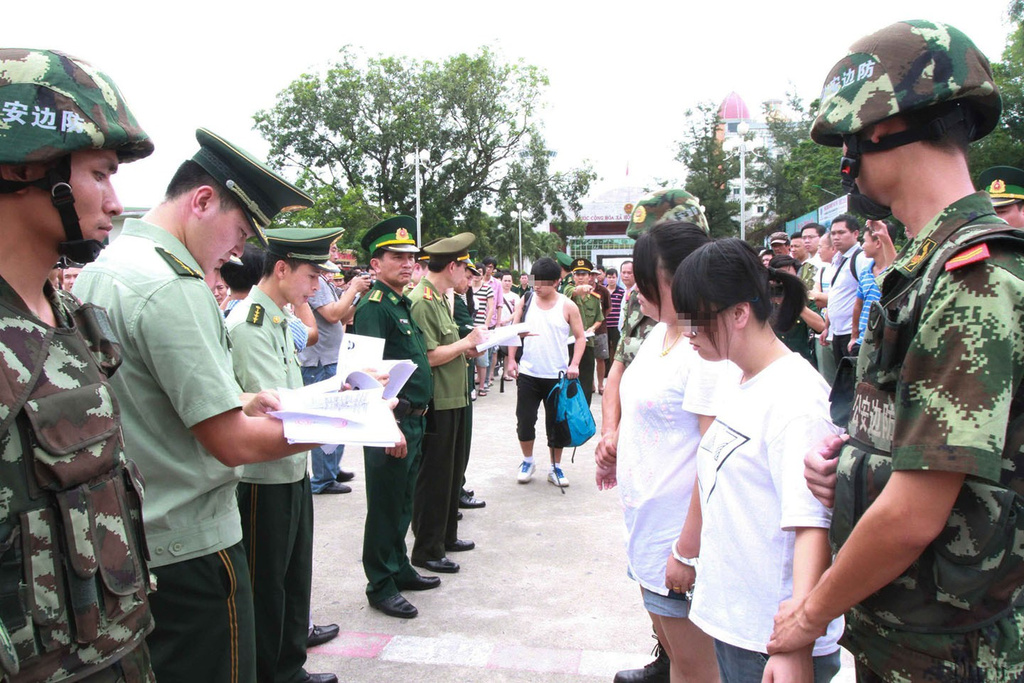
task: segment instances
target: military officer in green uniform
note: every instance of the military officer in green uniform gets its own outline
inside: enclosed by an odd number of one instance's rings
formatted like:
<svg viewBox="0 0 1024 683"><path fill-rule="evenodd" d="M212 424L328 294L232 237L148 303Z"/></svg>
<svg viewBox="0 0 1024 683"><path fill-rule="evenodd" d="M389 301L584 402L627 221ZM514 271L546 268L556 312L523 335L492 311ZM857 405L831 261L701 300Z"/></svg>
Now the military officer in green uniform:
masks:
<svg viewBox="0 0 1024 683"><path fill-rule="evenodd" d="M1024 228L1024 171L1015 167L1003 166L995 166L984 170L980 175L978 181L980 186L988 192L997 215L1013 227Z"/></svg>
<svg viewBox="0 0 1024 683"><path fill-rule="evenodd" d="M575 283L572 271L573 263L573 258L564 252L559 251L555 253L555 260L558 264L561 270L561 278L557 288L558 292L567 296L571 296Z"/></svg>
<svg viewBox="0 0 1024 683"><path fill-rule="evenodd" d="M376 280L357 307L354 320L354 334L384 338L384 360L410 360L418 366L397 397L403 402L399 426L405 442L389 448L364 446L367 510L364 531L362 560L367 579L366 595L371 606L389 616L411 618L418 614L417 608L402 595L402 591L428 590L441 584L438 577L420 575L410 564L405 540L412 516L413 494L421 459L426 416L433 391L433 379L423 335L411 313L412 302L402 293L410 280L418 249L414 240L415 220L406 216L394 216L378 223L364 235L361 245L370 255L370 265L376 274Z"/></svg>
<svg viewBox="0 0 1024 683"><path fill-rule="evenodd" d="M968 143L986 135L997 126L1002 106L988 61L964 33L938 22L910 21L893 24L856 42L827 76L811 137L820 144L844 148L842 176L852 210L873 220L892 214L904 224L910 240L881 280L881 299L873 305L856 369L856 392L849 423L849 440L840 448L834 496L820 476L821 457L807 456L810 489L834 506L830 538L837 553L831 566L809 592L780 608L768 653L788 652L809 644L831 617L847 614L842 644L856 656L858 681L1018 681L1024 674L1024 551L1019 540L1024 534L1024 465L1021 387L1024 366L1024 235L995 216L990 197L972 187L967 161Z"/></svg>
<svg viewBox="0 0 1024 683"><path fill-rule="evenodd" d="M338 680L333 674L309 674L305 671L312 572L313 540L313 511L311 486L307 468L309 453L304 451L275 461L245 465L238 492L243 538L252 587L255 621L257 681L294 681L310 678L326 683ZM302 307L321 284L320 271L330 271L330 245L342 234L340 229L310 229L292 228L267 231L268 247L261 280L240 303L233 308L226 321L235 376L243 391L257 393L264 388L302 389L303 381L285 306Z"/></svg>
<svg viewBox="0 0 1024 683"><path fill-rule="evenodd" d="M410 296L413 318L424 334L428 358L433 374L433 393L428 412L422 462L415 487L412 526L415 537L411 564L436 572L456 573L460 566L447 557L447 552L471 550L475 544L458 538L458 501L465 471L466 453L465 423L469 394L466 378L467 359L478 356L475 348L484 338L478 328L461 339L445 293L466 278L469 246L476 240L472 233L463 233L443 239L423 248L429 256L428 270Z"/></svg>
<svg viewBox="0 0 1024 683"><path fill-rule="evenodd" d="M594 389L595 362L594 347L594 334L604 319L601 296L594 291L590 283L593 264L586 258L577 258L572 262L571 271L575 286L566 294L578 306L587 337L586 346L580 365L579 379L589 407ZM570 344L568 353L572 358L574 344Z"/></svg>
<svg viewBox="0 0 1024 683"><path fill-rule="evenodd" d="M121 405L127 453L137 461L148 483L143 509L152 569L159 582L159 591L150 598L157 626L148 639L155 673L160 680L188 680L200 672L209 681L254 680L256 675L252 594L248 578L236 492L242 465L275 459L308 450L309 445L286 443L282 423L265 415L280 404L270 392L243 396L233 373L226 328L203 275L242 253L244 243L253 236L265 243L265 230L279 211L309 206L311 199L249 154L205 129L196 131L200 150L176 171L161 202L141 219L128 219L120 236L77 279L74 291L82 300L107 308L114 333L123 345L124 362L112 381Z"/></svg>
<svg viewBox="0 0 1024 683"><path fill-rule="evenodd" d="M82 263L94 259L122 206L111 182L120 164L147 157L155 149L110 77L88 63L60 52L0 48L0 98L8 115L0 130L0 397L0 679L11 682L80 680L137 682L154 680L144 636L154 627L147 592L150 587L141 517L141 481L123 446L119 406L108 378L120 363L120 347L110 333L104 312L52 287L47 277L61 255Z"/></svg>

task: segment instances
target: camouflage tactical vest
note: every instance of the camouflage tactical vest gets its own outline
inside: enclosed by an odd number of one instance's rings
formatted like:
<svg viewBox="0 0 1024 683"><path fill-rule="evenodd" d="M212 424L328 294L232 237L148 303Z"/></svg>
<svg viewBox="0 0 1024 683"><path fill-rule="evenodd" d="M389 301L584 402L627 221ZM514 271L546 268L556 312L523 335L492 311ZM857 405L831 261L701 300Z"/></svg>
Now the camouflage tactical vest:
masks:
<svg viewBox="0 0 1024 683"><path fill-rule="evenodd" d="M41 325L10 303L10 289L0 280L0 510L7 510L0 518L0 617L20 663L20 673L9 678L10 682L76 679L107 666L141 643L154 624L146 596L149 581L141 514L142 481L133 463L124 459L118 406L107 380L119 363L119 351L103 311L58 292L65 324L56 329Z"/></svg>
<svg viewBox="0 0 1024 683"><path fill-rule="evenodd" d="M992 482L968 476L944 529L922 555L899 577L854 607L860 616L884 626L911 632L952 633L974 630L1001 617L1019 604L1024 580L1024 500L1012 489ZM850 441L840 452L830 541L835 552L845 543L858 520L881 492L892 473L891 457L897 382L910 344L919 329L921 312L948 260L973 243L1006 244L1014 251L1024 251L1024 235L1001 222L964 227L952 238L937 231L932 240L938 245L912 277L893 272L883 281L881 301L873 302L858 363L856 393L849 425ZM1013 457L1019 450L1024 439L1024 412L1020 387L1011 407L1003 458Z"/></svg>

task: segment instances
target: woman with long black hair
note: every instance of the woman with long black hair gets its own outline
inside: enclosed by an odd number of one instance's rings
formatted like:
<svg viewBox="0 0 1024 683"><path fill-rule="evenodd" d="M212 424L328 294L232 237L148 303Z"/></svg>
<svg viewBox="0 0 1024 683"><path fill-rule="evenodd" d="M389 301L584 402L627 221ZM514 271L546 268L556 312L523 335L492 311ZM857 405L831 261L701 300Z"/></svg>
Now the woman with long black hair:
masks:
<svg viewBox="0 0 1024 683"><path fill-rule="evenodd" d="M812 497L803 479L803 455L824 437L837 431L829 419L828 386L812 367L777 338L772 325L784 329L794 324L807 300L804 286L796 275L765 267L752 247L737 239L723 239L706 245L687 258L676 271L671 292L675 308L690 321L689 344L704 360L731 360L743 374L721 400L716 418L703 437L697 452L698 483L691 500L691 508L666 572L666 584L685 590L693 586L692 622L713 638L722 680L727 683L772 680L829 681L839 669L838 639L844 626L840 618L811 647L767 657L767 646L780 603L808 592L831 562L827 536L831 512Z"/></svg>
<svg viewBox="0 0 1024 683"><path fill-rule="evenodd" d="M710 239L702 228L688 223L675 222L656 225L638 238L632 256L642 312L657 321L621 378L619 389L621 416L617 433L617 461L613 467L598 467L598 487L608 488L618 483L626 525L626 546L629 575L640 584L642 599L669 660L671 681L718 681L711 640L688 620L690 601L682 592L669 591L664 584L665 563L686 516L696 474L696 449L704 429L711 424L715 411L715 393L724 364L703 362L687 343L686 330L672 304L670 282L679 262Z"/></svg>

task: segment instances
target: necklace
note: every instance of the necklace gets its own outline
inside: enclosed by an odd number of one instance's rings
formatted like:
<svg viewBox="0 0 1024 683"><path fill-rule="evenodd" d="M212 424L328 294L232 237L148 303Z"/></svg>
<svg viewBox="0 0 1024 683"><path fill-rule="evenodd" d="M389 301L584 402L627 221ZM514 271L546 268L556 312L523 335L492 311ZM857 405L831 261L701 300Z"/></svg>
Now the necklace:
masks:
<svg viewBox="0 0 1024 683"><path fill-rule="evenodd" d="M683 336L681 331L677 333L677 334L674 340L666 348L663 341L663 348L659 355L662 357L668 355L682 336ZM668 338L668 330L666 333L666 342Z"/></svg>

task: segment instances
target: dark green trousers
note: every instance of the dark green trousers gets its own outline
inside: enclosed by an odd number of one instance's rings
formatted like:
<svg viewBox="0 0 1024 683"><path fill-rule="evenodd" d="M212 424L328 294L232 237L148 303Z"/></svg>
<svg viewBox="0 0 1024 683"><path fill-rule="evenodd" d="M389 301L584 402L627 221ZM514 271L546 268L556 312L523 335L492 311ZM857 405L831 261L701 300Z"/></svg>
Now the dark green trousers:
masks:
<svg viewBox="0 0 1024 683"><path fill-rule="evenodd" d="M414 496L412 526L415 537L412 558L417 561L438 560L446 556L445 543L454 543L458 538L458 502L466 465L466 407L448 410L430 411L427 416L426 432L424 436L422 460L417 477Z"/></svg>
<svg viewBox="0 0 1024 683"><path fill-rule="evenodd" d="M381 447L364 447L365 483L367 504L362 555L363 568L368 580L366 592L369 601L375 603L399 593L404 582L414 579L417 573L410 564L405 539L411 522L414 490L421 459L425 417L408 415L404 418L400 427L407 441L408 455L401 459L388 455Z"/></svg>
<svg viewBox="0 0 1024 683"><path fill-rule="evenodd" d="M239 510L242 518L243 540L252 588L254 606L257 680L261 683L294 683L303 679L310 608L313 532L313 511L310 479L306 475L301 481L287 484L254 484L242 482L238 487Z"/></svg>
<svg viewBox="0 0 1024 683"><path fill-rule="evenodd" d="M243 546L240 542L224 550L194 559L151 569L158 582L158 590L148 596L157 626L147 639L154 671L160 683L194 683L199 680L212 683L250 683L256 679L255 634L252 594L246 566Z"/></svg>
<svg viewBox="0 0 1024 683"><path fill-rule="evenodd" d="M588 406L591 406L591 400L594 388L595 369L596 365L593 345L587 345L582 356L579 368L579 380L583 390ZM574 344L570 344L568 349L570 363L572 359L574 351Z"/></svg>

